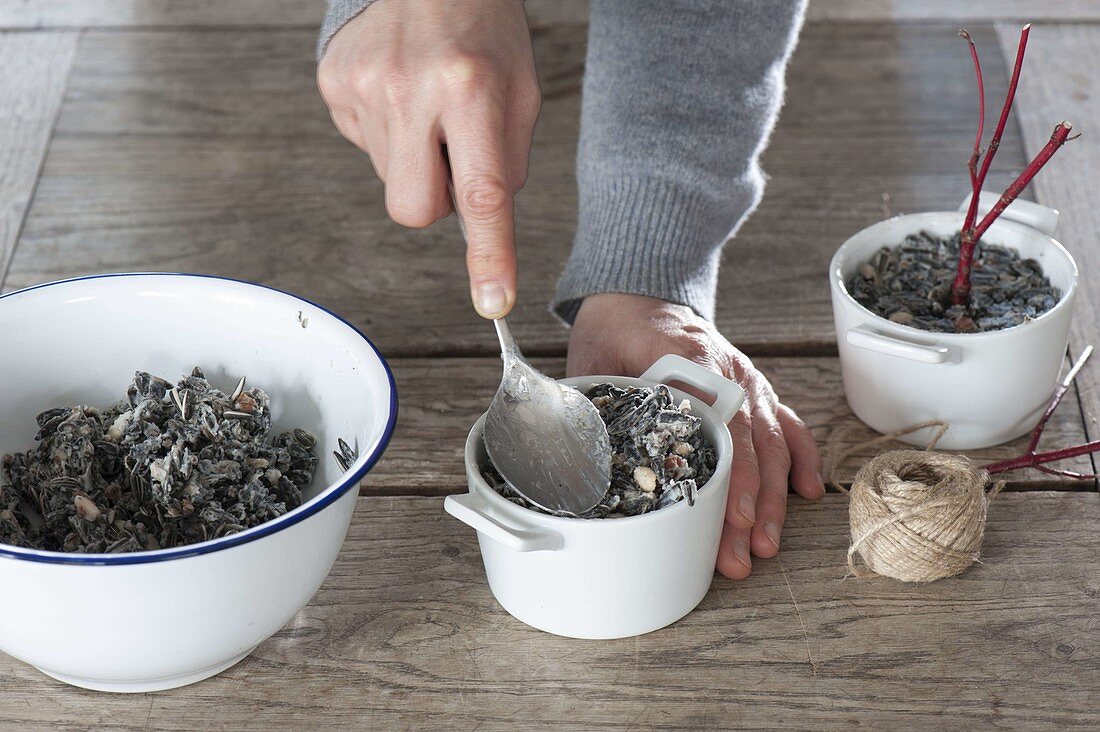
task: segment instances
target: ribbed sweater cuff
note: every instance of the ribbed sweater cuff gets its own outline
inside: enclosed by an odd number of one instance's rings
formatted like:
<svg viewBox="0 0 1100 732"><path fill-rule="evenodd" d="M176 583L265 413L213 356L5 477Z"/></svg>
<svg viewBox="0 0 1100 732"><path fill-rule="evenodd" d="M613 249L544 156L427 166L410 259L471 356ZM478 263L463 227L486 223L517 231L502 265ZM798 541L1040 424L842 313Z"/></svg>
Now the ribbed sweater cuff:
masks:
<svg viewBox="0 0 1100 732"><path fill-rule="evenodd" d="M688 306L704 318L713 319L720 248L729 232L714 222L725 222L724 205L674 182L649 179L616 178L591 185L582 193L579 225L573 249L551 304L551 310L567 324L572 324L583 298L596 293L623 293L644 295Z"/></svg>
<svg viewBox="0 0 1100 732"><path fill-rule="evenodd" d="M369 7L376 0L329 0L327 12L322 25L318 40L317 51L317 58L320 59L323 55L331 38L345 25Z"/></svg>

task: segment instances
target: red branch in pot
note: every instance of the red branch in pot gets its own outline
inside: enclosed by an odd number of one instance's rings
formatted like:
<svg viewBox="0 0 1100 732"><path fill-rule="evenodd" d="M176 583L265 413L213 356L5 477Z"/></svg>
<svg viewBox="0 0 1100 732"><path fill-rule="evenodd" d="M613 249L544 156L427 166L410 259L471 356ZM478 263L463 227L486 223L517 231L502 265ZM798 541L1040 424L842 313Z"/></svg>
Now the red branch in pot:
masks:
<svg viewBox="0 0 1100 732"><path fill-rule="evenodd" d="M951 292L953 305L968 303L971 287L970 278L975 249L982 235L1012 201L1016 198L1067 139L1072 126L1067 122L1061 122L1055 128L1050 140L1002 195L990 212L978 224L977 216L980 193L992 161L999 147L1012 107L1022 67L1030 29L1029 23L1021 31L1015 62L1008 89L998 122L983 159L981 145L985 118L984 81L976 47L970 34L963 28L958 32L967 41L976 74L979 100L979 123L973 151L968 163L972 194L961 231L960 252L956 275Z"/></svg>

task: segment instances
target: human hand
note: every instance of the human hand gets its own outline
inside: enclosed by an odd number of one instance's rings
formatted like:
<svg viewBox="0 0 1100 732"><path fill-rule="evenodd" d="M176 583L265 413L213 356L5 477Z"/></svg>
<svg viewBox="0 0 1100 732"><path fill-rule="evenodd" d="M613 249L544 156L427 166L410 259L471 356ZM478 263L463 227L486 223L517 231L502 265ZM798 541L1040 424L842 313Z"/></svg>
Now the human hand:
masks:
<svg viewBox="0 0 1100 732"><path fill-rule="evenodd" d="M334 35L318 68L318 86L340 134L367 153L385 186L386 208L393 221L412 227L425 227L451 213L448 180L453 175L455 195L468 238L467 264L474 307L486 319L505 316L515 303L516 277L512 198L525 182L532 131L539 111L540 97L527 22L521 0L449 0L445 2L406 2L402 0L378 0ZM445 143L450 169L442 150Z"/></svg>
<svg viewBox="0 0 1100 732"><path fill-rule="evenodd" d="M695 314L690 308L643 296L610 293L589 296L583 301L572 329L569 344L567 369L569 376L598 374L638 376L661 356L670 353L679 354L737 381L746 391L745 403L729 425L734 449L726 516L717 563L718 570L727 577L741 580L751 573L751 555L767 558L778 554L787 503L788 480L799 495L812 500L824 495L820 454L810 431L792 409L780 403L767 379L707 321Z"/></svg>

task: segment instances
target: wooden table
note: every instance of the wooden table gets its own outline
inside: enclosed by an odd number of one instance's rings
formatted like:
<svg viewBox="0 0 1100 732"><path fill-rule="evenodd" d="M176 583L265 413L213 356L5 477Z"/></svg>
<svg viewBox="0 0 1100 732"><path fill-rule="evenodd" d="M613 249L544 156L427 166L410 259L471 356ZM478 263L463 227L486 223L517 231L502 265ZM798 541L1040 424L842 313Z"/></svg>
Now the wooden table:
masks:
<svg viewBox="0 0 1100 732"><path fill-rule="evenodd" d="M246 278L300 293L343 314L365 330L392 360L403 410L392 447L361 487L360 505L338 564L312 603L244 662L208 682L155 695L114 696L71 689L8 657L0 657L0 728L231 728L404 727L453 729L897 726L1097 727L1100 697L1100 498L1096 484L1022 472L992 506L982 563L953 579L924 586L846 576L847 509L839 493L813 504L793 496L781 555L757 562L751 579L735 583L718 576L701 608L670 628L643 637L609 642L572 641L537 632L506 615L488 592L473 533L442 513L442 495L465 489L460 453L465 430L491 397L499 371L493 334L468 306L461 243L453 225L412 232L388 222L368 161L335 133L313 86L316 2L247 3L65 2L0 5L0 122L0 285L5 291L51 279L116 270L184 270ZM830 253L851 232L896 212L954 208L966 191L965 162L976 116L973 84L952 3L926 3L924 12L855 0L815 3L790 70L787 102L763 164L771 177L764 203L724 254L717 322L758 364L831 450L872 436L848 411L840 385L825 272ZM1098 305L1095 195L1100 107L1089 70L1100 61L1100 11L1088 2L1069 2L1038 18L1017 107L989 183L1005 184L1064 116L1086 131L1039 177L1034 197L1063 209L1063 237L1087 274L1070 351L1095 340ZM584 44L584 2L529 1L545 102L518 216L522 301L510 322L522 344L551 373L562 373L566 334L544 309L575 227L574 159ZM991 101L1003 93L1019 16L1044 4L969 2L966 20L981 49ZM1095 439L1100 408L1100 361L1093 359L1046 433L1050 446ZM1020 443L973 453L980 461L1015 455ZM846 482L860 463L858 455L839 470ZM1069 467L1094 472L1087 456Z"/></svg>

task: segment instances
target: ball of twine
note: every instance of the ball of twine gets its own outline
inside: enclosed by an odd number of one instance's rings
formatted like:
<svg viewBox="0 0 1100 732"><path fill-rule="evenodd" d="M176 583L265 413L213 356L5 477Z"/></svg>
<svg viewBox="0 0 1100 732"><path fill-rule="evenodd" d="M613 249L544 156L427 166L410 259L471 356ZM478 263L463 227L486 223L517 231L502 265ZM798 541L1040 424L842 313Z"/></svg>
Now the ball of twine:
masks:
<svg viewBox="0 0 1100 732"><path fill-rule="evenodd" d="M999 482L988 494L989 475L962 456L914 450L898 450L880 454L862 467L854 479L849 496L851 543L848 553L848 569L859 576L854 560L856 553L871 572L909 582L926 582L957 575L979 559L986 521L988 503L1004 484Z"/></svg>

